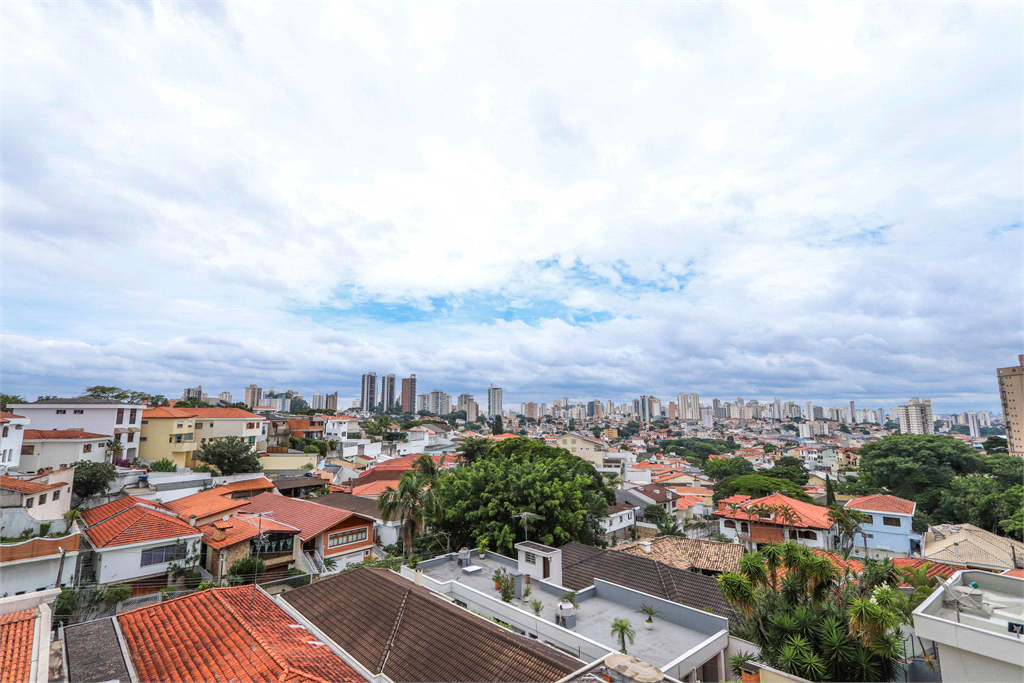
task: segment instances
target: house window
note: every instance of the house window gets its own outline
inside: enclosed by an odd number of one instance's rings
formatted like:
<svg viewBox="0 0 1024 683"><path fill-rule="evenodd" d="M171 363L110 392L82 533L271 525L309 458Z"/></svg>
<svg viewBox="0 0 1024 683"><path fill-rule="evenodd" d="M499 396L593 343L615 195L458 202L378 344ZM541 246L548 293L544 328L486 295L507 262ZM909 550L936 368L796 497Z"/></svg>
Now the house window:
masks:
<svg viewBox="0 0 1024 683"><path fill-rule="evenodd" d="M127 442L129 443L133 443L134 441L134 432L129 432L127 436Z"/></svg>
<svg viewBox="0 0 1024 683"><path fill-rule="evenodd" d="M83 453L91 453L92 449L92 444L84 444L82 450Z"/></svg>
<svg viewBox="0 0 1024 683"><path fill-rule="evenodd" d="M813 540L817 540L817 534L815 531L807 530L801 530L799 536L803 539Z"/></svg>
<svg viewBox="0 0 1024 683"><path fill-rule="evenodd" d="M39 505L44 505L46 502L47 498L47 494L40 494L38 498Z"/></svg>
<svg viewBox="0 0 1024 683"><path fill-rule="evenodd" d="M724 527L726 528L735 529L736 527L735 521L731 520L725 520L724 523Z"/></svg>
<svg viewBox="0 0 1024 683"><path fill-rule="evenodd" d="M901 523L900 519L895 517L883 517L882 520L884 526L891 526L900 527Z"/></svg>
<svg viewBox="0 0 1024 683"><path fill-rule="evenodd" d="M333 548L368 539L367 538L367 527L331 534L328 536L328 548Z"/></svg>
<svg viewBox="0 0 1024 683"><path fill-rule="evenodd" d="M34 498L27 498L25 502L25 507L28 508L32 508L34 505Z"/></svg>
<svg viewBox="0 0 1024 683"><path fill-rule="evenodd" d="M196 423L196 428L199 429L203 428L203 423L199 422Z"/></svg>
<svg viewBox="0 0 1024 683"><path fill-rule="evenodd" d="M141 566L146 566L184 559L185 555L185 548L184 544L172 544L151 549L143 550L141 556Z"/></svg>
<svg viewBox="0 0 1024 683"><path fill-rule="evenodd" d="M180 421L176 423L176 427L178 428L182 428L184 425L185 424L181 421Z"/></svg>
<svg viewBox="0 0 1024 683"><path fill-rule="evenodd" d="M865 523L869 524L873 524L873 516L871 515L865 515Z"/></svg>
<svg viewBox="0 0 1024 683"><path fill-rule="evenodd" d="M747 522L741 522L741 526L740 529L741 533L749 533L749 526Z"/></svg>
<svg viewBox="0 0 1024 683"><path fill-rule="evenodd" d="M141 424L147 424L150 422L147 420L140 420Z"/></svg>
<svg viewBox="0 0 1024 683"><path fill-rule="evenodd" d="M64 409L59 409L55 411L57 415L62 415L66 414L66 410Z"/></svg>
<svg viewBox="0 0 1024 683"><path fill-rule="evenodd" d="M798 534L796 530L790 530L789 533L789 539L792 540L797 540L798 538Z"/></svg>
<svg viewBox="0 0 1024 683"><path fill-rule="evenodd" d="M83 415L84 414L84 410L80 409L75 409L77 410L73 410L73 414L79 415Z"/></svg>
<svg viewBox="0 0 1024 683"><path fill-rule="evenodd" d="M135 424L136 422L137 413L137 409L132 409L130 410L129 419L129 424Z"/></svg>
<svg viewBox="0 0 1024 683"><path fill-rule="evenodd" d="M536 564L536 554L531 552L525 552L525 561L530 564Z"/></svg>
<svg viewBox="0 0 1024 683"><path fill-rule="evenodd" d="M184 435L184 439L186 442L193 441L194 439L194 434L192 433L188 433Z"/></svg>
<svg viewBox="0 0 1024 683"><path fill-rule="evenodd" d="M213 428L214 427L214 423L212 422L208 424L209 428Z"/></svg>
<svg viewBox="0 0 1024 683"><path fill-rule="evenodd" d="M59 500L60 496L60 491L61 490L58 489L54 490L52 496L52 500L55 501Z"/></svg>
<svg viewBox="0 0 1024 683"><path fill-rule="evenodd" d="M124 408L119 408L121 409L117 409L116 424L123 424L124 418Z"/></svg>
<svg viewBox="0 0 1024 683"><path fill-rule="evenodd" d="M6 426L4 426L3 429L2 433L3 437L7 437L8 435L9 428Z"/></svg>

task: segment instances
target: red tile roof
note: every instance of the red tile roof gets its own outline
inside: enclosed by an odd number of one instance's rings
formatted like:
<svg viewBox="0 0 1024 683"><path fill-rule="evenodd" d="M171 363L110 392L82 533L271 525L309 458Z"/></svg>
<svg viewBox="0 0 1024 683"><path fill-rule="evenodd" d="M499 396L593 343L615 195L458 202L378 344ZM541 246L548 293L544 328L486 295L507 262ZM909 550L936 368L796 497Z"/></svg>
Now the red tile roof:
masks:
<svg viewBox="0 0 1024 683"><path fill-rule="evenodd" d="M269 516L276 521L290 525L299 529L299 537L303 542L314 537L353 515L351 511L334 508L307 500L292 498L269 492L260 494L250 499L250 506L245 509L248 513L271 513ZM372 524L373 520L367 520Z"/></svg>
<svg viewBox="0 0 1024 683"><path fill-rule="evenodd" d="M355 683L366 680L305 628L297 626L296 621L255 585L231 588L215 588L125 613L118 617L125 643L141 682L206 683L210 681L234 681L238 683L277 682Z"/></svg>
<svg viewBox="0 0 1024 683"><path fill-rule="evenodd" d="M297 533L298 529L289 525L280 523L268 518L247 518L233 517L228 520L222 520L205 525L199 528L203 533L203 543L215 549L222 549L254 538L262 533L272 532L285 533Z"/></svg>
<svg viewBox="0 0 1024 683"><path fill-rule="evenodd" d="M184 538L200 534L199 530L182 521L172 514L152 507L147 501L140 501L123 508L94 525L90 525L85 531L86 535L95 547L102 548L118 546L157 540ZM94 513L105 506L88 511ZM113 502L118 503L126 499L121 499Z"/></svg>
<svg viewBox="0 0 1024 683"><path fill-rule="evenodd" d="M721 503L734 502L726 498L719 502L719 507L713 514L719 517L754 520L764 524L776 524L784 526L795 526L800 528L831 529L834 524L828 517L828 508L796 500L779 493L743 502L739 508L734 512ZM747 512L753 506L778 506L788 507L796 517L796 524L791 524L776 517L772 520L760 518L755 514Z"/></svg>
<svg viewBox="0 0 1024 683"><path fill-rule="evenodd" d="M236 408L189 408L160 407L143 411L143 417L148 419L167 418L181 418L196 417L209 419L214 418L249 418L262 421L264 417L248 411Z"/></svg>
<svg viewBox="0 0 1024 683"><path fill-rule="evenodd" d="M256 478L232 482L222 485L222 488L226 488L232 491L272 490L275 486L272 481L265 477Z"/></svg>
<svg viewBox="0 0 1024 683"><path fill-rule="evenodd" d="M113 516L137 504L142 504L161 509L167 509L164 505L133 496L129 495L99 506L81 512L81 518L84 523L89 526L97 524L103 520Z"/></svg>
<svg viewBox="0 0 1024 683"><path fill-rule="evenodd" d="M0 479L0 488L13 491L29 494L33 494L66 485L66 482L59 482L52 484L44 484L3 475Z"/></svg>
<svg viewBox="0 0 1024 683"><path fill-rule="evenodd" d="M901 569L917 569L928 563L927 578L942 577L948 578L953 576L957 571L961 571L963 567L956 567L943 563L930 561L922 558L893 558L893 564Z"/></svg>
<svg viewBox="0 0 1024 683"><path fill-rule="evenodd" d="M23 416L19 415L9 412L5 411L0 411L0 418L9 419L27 419Z"/></svg>
<svg viewBox="0 0 1024 683"><path fill-rule="evenodd" d="M35 622L38 616L36 609L27 609L21 611L0 615L0 683L28 683L30 679L32 654L34 645Z"/></svg>
<svg viewBox="0 0 1024 683"><path fill-rule="evenodd" d="M914 501L907 500L886 494L877 494L873 495L854 498L846 503L845 507L853 509L904 514L911 515L915 514L916 504Z"/></svg>
<svg viewBox="0 0 1024 683"><path fill-rule="evenodd" d="M112 435L105 435L76 430L67 429L61 430L44 430L26 429L24 432L23 440L71 439L81 439L85 440L98 439L110 439Z"/></svg>
<svg viewBox="0 0 1024 683"><path fill-rule="evenodd" d="M216 487L216 488L203 491L166 503L165 506L180 516L182 520L187 520L193 515L200 519L222 513L226 513L248 505L249 499L232 500L229 495L234 491L226 487Z"/></svg>

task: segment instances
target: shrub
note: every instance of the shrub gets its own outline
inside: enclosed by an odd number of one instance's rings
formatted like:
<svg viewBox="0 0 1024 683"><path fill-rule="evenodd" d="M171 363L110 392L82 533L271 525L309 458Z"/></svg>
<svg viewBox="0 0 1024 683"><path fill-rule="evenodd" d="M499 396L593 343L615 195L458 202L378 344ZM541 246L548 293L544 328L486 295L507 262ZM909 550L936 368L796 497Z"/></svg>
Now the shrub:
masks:
<svg viewBox="0 0 1024 683"><path fill-rule="evenodd" d="M152 471L159 472L177 472L177 465L169 458L164 458L149 465L149 467Z"/></svg>
<svg viewBox="0 0 1024 683"><path fill-rule="evenodd" d="M286 573L287 576L296 577L286 582L290 586L294 588L298 588L309 584L311 577L300 569L294 568L289 568Z"/></svg>
<svg viewBox="0 0 1024 683"><path fill-rule="evenodd" d="M51 522L41 522L40 525L39 536L45 536L48 534L51 527Z"/></svg>
<svg viewBox="0 0 1024 683"><path fill-rule="evenodd" d="M249 556L240 559L233 563L229 569L227 578L230 585L240 585L257 582L265 573L266 566L263 560L254 556Z"/></svg>
<svg viewBox="0 0 1024 683"><path fill-rule="evenodd" d="M559 601L563 601L571 603L575 608L579 609L579 604L577 600L577 595L575 591L569 591L564 593L559 597Z"/></svg>
<svg viewBox="0 0 1024 683"><path fill-rule="evenodd" d="M415 570L418 565L420 560L417 555L413 554L408 558L407 563L410 568Z"/></svg>
<svg viewBox="0 0 1024 683"><path fill-rule="evenodd" d="M211 588L215 587L216 583L205 581L199 584L196 588L196 591L199 592L207 590Z"/></svg>
<svg viewBox="0 0 1024 683"><path fill-rule="evenodd" d="M187 590L195 590L202 582L202 574L198 571L189 571L184 573L184 585Z"/></svg>

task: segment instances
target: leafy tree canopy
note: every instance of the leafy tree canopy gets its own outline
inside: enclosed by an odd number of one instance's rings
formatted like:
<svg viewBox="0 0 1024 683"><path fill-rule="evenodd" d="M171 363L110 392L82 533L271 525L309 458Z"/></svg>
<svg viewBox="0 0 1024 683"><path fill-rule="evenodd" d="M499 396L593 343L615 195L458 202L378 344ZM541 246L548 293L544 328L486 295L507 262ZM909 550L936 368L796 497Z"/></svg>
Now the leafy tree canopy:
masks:
<svg viewBox="0 0 1024 683"><path fill-rule="evenodd" d="M704 463L711 454L722 454L734 452L740 447L734 441L688 437L690 438L671 439L663 440L660 445L664 451L694 462Z"/></svg>
<svg viewBox="0 0 1024 683"><path fill-rule="evenodd" d="M529 538L555 547L572 541L597 545L601 531L599 522L615 499L614 493L592 465L564 450L526 439L510 439L493 445L485 457L479 458L472 465L441 473L435 482L438 529L451 535L451 547L476 546L485 538L490 547L511 554L514 543L525 539L523 521L512 516L522 512L536 513L542 518L529 521Z"/></svg>
<svg viewBox="0 0 1024 683"><path fill-rule="evenodd" d="M762 470L761 474L770 477L787 479L802 487L809 481L809 476L804 468L801 460L790 456L786 456L778 459L770 469Z"/></svg>
<svg viewBox="0 0 1024 683"><path fill-rule="evenodd" d="M27 402L24 397L18 395L0 394L0 410L6 411L9 404L18 404Z"/></svg>
<svg viewBox="0 0 1024 683"><path fill-rule="evenodd" d="M116 469L113 464L88 461L81 461L76 464L73 485L73 492L83 498L94 495L101 495L107 492L110 485L116 477Z"/></svg>
<svg viewBox="0 0 1024 683"><path fill-rule="evenodd" d="M98 386L87 387L82 395L84 397L122 401L135 404L148 403L151 407L168 405L168 399L162 395L153 395L143 392L128 390L117 387L97 385Z"/></svg>
<svg viewBox="0 0 1024 683"><path fill-rule="evenodd" d="M1008 443L1006 438L994 435L987 437L983 445L985 452L989 455L1008 452Z"/></svg>
<svg viewBox="0 0 1024 683"><path fill-rule="evenodd" d="M177 468L172 459L165 458L149 464L149 469L156 472L176 472Z"/></svg>
<svg viewBox="0 0 1024 683"><path fill-rule="evenodd" d="M203 401L197 397L190 397L178 400L175 402L175 408L209 408L215 406Z"/></svg>
<svg viewBox="0 0 1024 683"><path fill-rule="evenodd" d="M788 479L764 476L761 472L754 474L731 475L714 485L714 501L737 494L749 495L753 498L758 498L770 495L774 493L781 493L789 497L806 502L813 502L800 486Z"/></svg>
<svg viewBox="0 0 1024 683"><path fill-rule="evenodd" d="M237 437L232 436L203 444L195 453L195 459L203 461L214 467L223 475L258 472L263 469L257 453L248 442Z"/></svg>
<svg viewBox="0 0 1024 683"><path fill-rule="evenodd" d="M752 473L756 470L747 459L740 456L728 458L717 458L707 462L702 469L707 476L719 481L731 476Z"/></svg>

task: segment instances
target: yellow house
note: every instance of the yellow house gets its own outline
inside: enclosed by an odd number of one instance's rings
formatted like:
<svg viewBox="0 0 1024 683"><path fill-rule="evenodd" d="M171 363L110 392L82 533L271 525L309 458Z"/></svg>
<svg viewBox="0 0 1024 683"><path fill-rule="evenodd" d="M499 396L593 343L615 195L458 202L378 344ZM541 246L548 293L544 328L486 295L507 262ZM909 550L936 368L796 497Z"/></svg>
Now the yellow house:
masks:
<svg viewBox="0 0 1024 683"><path fill-rule="evenodd" d="M600 468L604 466L604 453L608 451L608 447L601 441L575 433L569 433L557 437L555 441L558 447L562 448Z"/></svg>
<svg viewBox="0 0 1024 683"><path fill-rule="evenodd" d="M195 464L194 452L204 444L231 436L240 437L254 447L263 434L265 418L241 409L229 408L186 408L160 407L144 411L142 416L139 457L149 462L155 462L166 458L172 460L176 466L192 468Z"/></svg>

